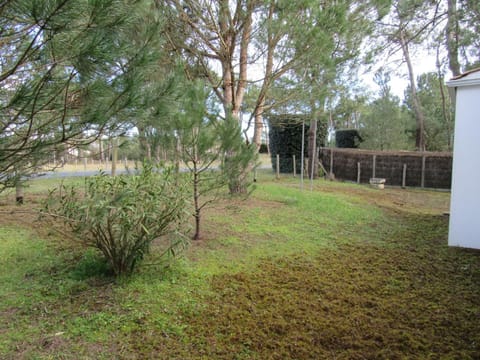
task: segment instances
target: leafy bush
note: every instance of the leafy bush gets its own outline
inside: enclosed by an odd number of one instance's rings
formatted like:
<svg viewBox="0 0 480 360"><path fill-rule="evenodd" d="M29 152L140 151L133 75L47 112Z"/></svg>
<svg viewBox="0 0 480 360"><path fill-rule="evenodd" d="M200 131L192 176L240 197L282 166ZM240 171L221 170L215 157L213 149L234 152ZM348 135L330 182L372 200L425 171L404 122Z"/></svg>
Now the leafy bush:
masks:
<svg viewBox="0 0 480 360"><path fill-rule="evenodd" d="M178 249L184 247L186 239L179 231L187 213L185 209L188 204L183 187L176 182L168 168L158 172L152 166L144 164L143 169L138 174L110 177L103 174L86 179L85 193L81 194L76 187L62 188L62 193L51 192L46 207L47 212L65 223L71 229L78 239L87 245L99 249L106 259L116 276L130 274L136 265L149 250L152 241L164 235L167 242L164 254L175 254Z"/></svg>

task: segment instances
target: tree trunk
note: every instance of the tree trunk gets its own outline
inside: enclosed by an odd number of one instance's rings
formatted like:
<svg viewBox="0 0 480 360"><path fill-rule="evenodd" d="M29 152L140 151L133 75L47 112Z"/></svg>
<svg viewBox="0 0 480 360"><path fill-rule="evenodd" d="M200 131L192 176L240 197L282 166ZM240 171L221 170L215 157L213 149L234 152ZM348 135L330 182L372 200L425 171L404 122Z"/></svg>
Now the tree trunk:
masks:
<svg viewBox="0 0 480 360"><path fill-rule="evenodd" d="M236 44L236 38L239 34L237 30L233 28L231 15L229 9L229 4L228 0L221 0L219 3L219 21L220 35L222 40L221 45L220 57L222 65L223 97L223 105L226 114L230 114L236 121L240 123L240 111L247 83L248 48L250 41L252 21L253 6L253 2L249 2L243 25L243 32L241 33L240 48L240 60L238 78L237 82L235 76L233 60ZM241 173L237 179L230 179L229 186L229 190L231 194L241 194L247 192L246 175Z"/></svg>
<svg viewBox="0 0 480 360"><path fill-rule="evenodd" d="M116 172L118 157L118 141L116 137L115 137L113 138L112 139L112 153L111 172L111 176L114 177L116 176Z"/></svg>
<svg viewBox="0 0 480 360"><path fill-rule="evenodd" d="M195 232L192 240L199 240L201 237L200 231L201 209L199 199L200 201L200 187L199 189L200 184L199 171L197 165L197 160L198 160L196 148L197 145L194 145L193 162L193 194L194 206L195 228Z"/></svg>
<svg viewBox="0 0 480 360"><path fill-rule="evenodd" d="M317 147L317 129L318 125L317 114L317 106L313 98L310 102L311 112L311 116L310 127L308 133L308 164L307 168L308 174L309 179L314 179L318 178L318 170Z"/></svg>
<svg viewBox="0 0 480 360"><path fill-rule="evenodd" d="M254 134L253 141L258 151L260 148L263 129L263 113L265 109L265 101L268 89L272 80L274 63L273 58L276 41L271 29L270 25L267 30L267 53L265 69L265 73L260 93L257 99L254 116ZM271 21L274 15L275 4L273 1L270 5L268 15L268 21Z"/></svg>
<svg viewBox="0 0 480 360"><path fill-rule="evenodd" d="M254 117L254 133L252 141L252 143L256 146L257 152L260 148L262 140L263 126L263 116L262 116L264 109L264 101L262 101L257 107Z"/></svg>
<svg viewBox="0 0 480 360"><path fill-rule="evenodd" d="M24 187L21 181L17 181L16 186L16 204L18 205L22 205L24 202Z"/></svg>
<svg viewBox="0 0 480 360"><path fill-rule="evenodd" d="M415 77L411 60L409 52L408 45L404 32L401 28L399 34L400 42L405 61L407 64L408 69L412 100L416 121L416 151L425 151L426 146L425 143L425 122L422 110L419 101L416 89Z"/></svg>
<svg viewBox="0 0 480 360"><path fill-rule="evenodd" d="M453 76L457 76L461 73L460 66L458 58L458 42L459 30L456 0L448 0L448 14L446 30L446 43L447 47L449 64L449 68Z"/></svg>
<svg viewBox="0 0 480 360"><path fill-rule="evenodd" d="M248 193L247 192L247 185L245 181L245 179L236 179L235 181L231 181L229 184L229 190L230 194L234 194L239 195Z"/></svg>
<svg viewBox="0 0 480 360"><path fill-rule="evenodd" d="M176 182L178 182L179 178L178 176L180 172L180 160L181 153L180 142L178 137L175 138L174 153L174 166L176 177Z"/></svg>
<svg viewBox="0 0 480 360"><path fill-rule="evenodd" d="M201 222L200 211L196 211L195 214L195 232L193 238L193 240L200 240L201 238L200 228Z"/></svg>
<svg viewBox="0 0 480 360"><path fill-rule="evenodd" d="M99 149L99 159L100 163L103 163L103 143L101 137L101 135L98 139Z"/></svg>
<svg viewBox="0 0 480 360"><path fill-rule="evenodd" d="M222 70L223 102L225 114L232 114L238 121L238 113L239 107L235 106L235 94L234 90L235 84L235 74L233 70L232 55L234 53L235 43L233 36L234 32L230 27L229 7L228 0L219 0L219 17L218 21L219 27L220 44L219 55L221 60Z"/></svg>
<svg viewBox="0 0 480 360"><path fill-rule="evenodd" d="M441 70L441 66L439 58L439 48L437 48L437 71L439 83L439 87L441 96L442 104L442 115L444 123L446 128L447 136L447 150L452 151L452 141L453 136L452 121L452 117L450 111L450 106L447 105L447 97L444 90L444 77Z"/></svg>
<svg viewBox="0 0 480 360"><path fill-rule="evenodd" d="M198 179L198 174L194 173L194 205L195 209L194 213L195 223L195 231L193 236L193 240L200 240L201 238L201 209L199 204L199 200Z"/></svg>
<svg viewBox="0 0 480 360"><path fill-rule="evenodd" d="M161 144L157 144L157 146L155 148L155 159L157 163L160 163L162 159L161 154L161 150L162 152L160 145Z"/></svg>
<svg viewBox="0 0 480 360"><path fill-rule="evenodd" d="M310 128L308 132L308 176L310 179L314 179L318 178L318 168L317 149L316 142L317 124L317 120L314 113L310 123Z"/></svg>
<svg viewBox="0 0 480 360"><path fill-rule="evenodd" d="M137 125L139 136L140 149L143 154L143 159L146 160L151 160L151 147L149 143L145 133L145 129L141 126Z"/></svg>

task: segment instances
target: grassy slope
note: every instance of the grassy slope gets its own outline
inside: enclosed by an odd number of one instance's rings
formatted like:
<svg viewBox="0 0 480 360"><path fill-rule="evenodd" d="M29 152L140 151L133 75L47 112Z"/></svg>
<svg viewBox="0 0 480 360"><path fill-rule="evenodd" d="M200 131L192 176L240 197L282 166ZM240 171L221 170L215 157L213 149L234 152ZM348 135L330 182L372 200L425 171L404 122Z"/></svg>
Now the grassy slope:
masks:
<svg viewBox="0 0 480 360"><path fill-rule="evenodd" d="M100 274L103 266L92 251L86 254L44 230L38 233L38 227L29 228L26 214L20 215L25 223L18 224L18 215L3 216L0 222L0 280L3 285L0 290L0 358L106 358L222 359L415 358L476 358L480 351L480 260L478 252L448 248L446 244L447 220L440 214L448 208L448 193L390 189L379 191L359 186L317 181L313 192L299 190L298 183L284 178L281 182L261 181L253 197L246 201L224 202L209 210L205 220L205 239L192 245L184 259L167 269L145 264L131 280L114 284ZM147 263L155 264L154 252ZM0 211L11 210L4 204Z"/></svg>

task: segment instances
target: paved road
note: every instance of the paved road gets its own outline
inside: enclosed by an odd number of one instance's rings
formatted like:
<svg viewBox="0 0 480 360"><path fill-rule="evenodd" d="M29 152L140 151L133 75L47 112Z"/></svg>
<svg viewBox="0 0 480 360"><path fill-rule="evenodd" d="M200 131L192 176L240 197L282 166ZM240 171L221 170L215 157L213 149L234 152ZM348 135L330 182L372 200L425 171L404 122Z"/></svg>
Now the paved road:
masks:
<svg viewBox="0 0 480 360"><path fill-rule="evenodd" d="M101 172L97 170L88 170L86 171L52 171L39 174L31 178L34 179L47 179L56 178L77 177L87 177L97 175ZM133 173L136 171L132 169L128 170L124 169L117 169L116 174L120 174ZM262 165L257 168L260 169L271 169L271 165ZM106 175L110 175L110 170L102 172L106 174ZM182 172L186 172L188 169L183 168L179 170ZM216 170L213 167L212 170Z"/></svg>
<svg viewBox="0 0 480 360"><path fill-rule="evenodd" d="M89 170L85 171L53 171L42 173L33 178L55 178L76 177L85 177L92 176L100 174L100 171L96 170ZM117 169L116 174L124 174L129 172L133 173L133 170ZM103 171L104 174L110 175L111 171Z"/></svg>

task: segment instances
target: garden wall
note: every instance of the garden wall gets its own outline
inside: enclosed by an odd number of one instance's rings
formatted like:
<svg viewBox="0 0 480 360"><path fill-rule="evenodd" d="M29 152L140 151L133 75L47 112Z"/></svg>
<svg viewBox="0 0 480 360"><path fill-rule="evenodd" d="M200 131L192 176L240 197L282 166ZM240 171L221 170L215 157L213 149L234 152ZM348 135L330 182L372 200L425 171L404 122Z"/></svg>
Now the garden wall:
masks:
<svg viewBox="0 0 480 360"><path fill-rule="evenodd" d="M404 151L394 152L361 150L357 149L321 148L319 157L327 172L332 172L336 179L353 181L361 183L368 183L371 178L386 178L386 185L447 189L451 189L452 165L452 153L434 152L410 152Z"/></svg>

